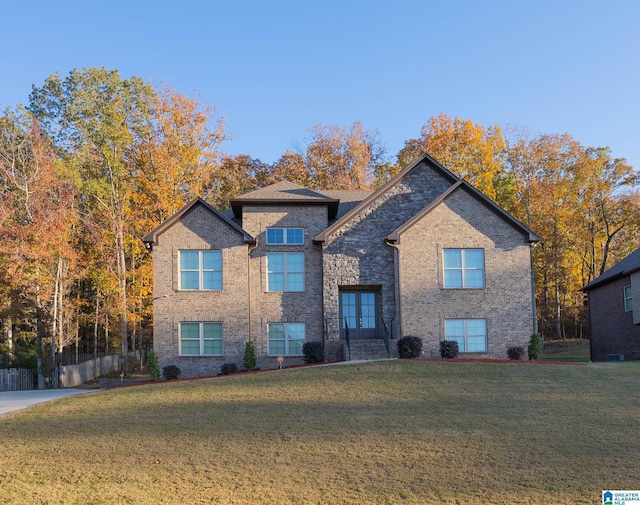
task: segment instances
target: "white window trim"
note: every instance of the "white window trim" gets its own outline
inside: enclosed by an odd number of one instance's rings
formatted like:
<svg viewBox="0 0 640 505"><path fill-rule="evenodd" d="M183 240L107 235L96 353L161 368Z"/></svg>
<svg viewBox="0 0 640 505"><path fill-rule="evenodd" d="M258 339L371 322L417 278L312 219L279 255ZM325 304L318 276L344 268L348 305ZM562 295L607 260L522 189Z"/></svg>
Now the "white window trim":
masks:
<svg viewBox="0 0 640 505"><path fill-rule="evenodd" d="M188 249L180 249L178 252L178 289L182 291L222 291L224 283L222 263L223 260L222 255L222 251L217 249L204 249L200 250ZM195 269L182 269L181 266L180 255L184 252L198 252L198 288L193 289L191 288L186 288L182 286L182 272L195 272ZM207 269L203 269L203 252L216 252L220 254L221 270ZM220 288L207 289L203 287L204 285L204 272L220 272L221 274Z"/></svg>
<svg viewBox="0 0 640 505"><path fill-rule="evenodd" d="M623 288L623 292L624 308L625 312L632 312L633 310L633 300L632 287L633 286L629 285ZM627 302L630 301L629 308L628 307ZM629 292L629 296L627 296L627 289Z"/></svg>
<svg viewBox="0 0 640 505"><path fill-rule="evenodd" d="M291 228L283 227L268 227L265 233L266 237L266 245L304 245L304 229L297 227L289 227ZM283 230L283 242L273 242L269 241L269 230ZM300 230L302 237L302 242L288 242L288 230Z"/></svg>
<svg viewBox="0 0 640 505"><path fill-rule="evenodd" d="M445 289L484 289L486 286L486 278L485 249L476 247L462 248L447 247L442 249L442 261L443 271L442 284ZM465 251L469 250L478 251L482 251L483 257L483 265L482 269L476 268L469 268L465 266ZM454 250L461 251L461 268L446 268L444 256L446 250ZM457 271L461 271L462 275L462 286L446 286L446 271ZM482 286L467 286L466 277L466 272L482 270Z"/></svg>
<svg viewBox="0 0 640 505"><path fill-rule="evenodd" d="M178 339L179 343L179 355L187 357L224 357L224 327L222 322L216 321L181 321L179 324L179 335ZM182 324L199 324L199 354L184 354L182 351ZM205 339L208 340L220 340L222 344L222 354L204 354L204 324L213 324L220 325L221 333L221 339Z"/></svg>
<svg viewBox="0 0 640 505"><path fill-rule="evenodd" d="M266 254L266 260L267 264L266 269L267 278L266 287L266 292L304 292L306 287L305 262L304 253L300 252L271 252ZM269 275L272 273L283 273L284 284L282 290L269 290ZM303 271L288 271L288 257L291 255L302 255ZM283 271L271 271L269 265L269 255L274 254L283 255ZM302 288L298 290L290 290L288 284L288 274L302 274Z"/></svg>
<svg viewBox="0 0 640 505"><path fill-rule="evenodd" d="M459 320L463 321L464 325L464 333L463 337L465 346L465 350L459 350L460 353L488 353L488 337L487 320L482 318L446 318L445 321L445 339L449 340L451 336L446 334L446 321L454 321ZM484 321L484 331L485 329L484 339L485 347L483 351L467 351L468 344L467 342L468 334L467 325L468 321L479 321L477 320Z"/></svg>
<svg viewBox="0 0 640 505"><path fill-rule="evenodd" d="M284 330L285 336L284 340L285 344L285 352L282 356L295 357L299 357L303 356L302 350L299 354L291 354L289 350L289 346L290 340L294 340L289 337L289 325L301 325L304 329L304 342L306 342L306 324L294 322L290 323L278 322L273 322L268 324L267 333L267 349L269 357L275 357L281 354L271 354L269 350L271 340L269 336L270 332L270 326L275 325L279 325L284 326Z"/></svg>

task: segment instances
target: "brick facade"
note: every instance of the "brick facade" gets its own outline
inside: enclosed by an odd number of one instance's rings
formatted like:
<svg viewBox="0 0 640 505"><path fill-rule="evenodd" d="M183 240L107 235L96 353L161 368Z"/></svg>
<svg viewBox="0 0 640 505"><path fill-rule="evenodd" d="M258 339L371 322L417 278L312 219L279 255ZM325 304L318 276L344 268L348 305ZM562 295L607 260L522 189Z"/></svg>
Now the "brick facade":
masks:
<svg viewBox="0 0 640 505"><path fill-rule="evenodd" d="M423 339L427 356L437 356L439 341L443 339L445 318L482 318L487 320L487 352L481 356L506 357L507 346L527 344L534 321L529 246L536 236L426 155L372 195L362 194L359 206L350 200L347 214L340 214L335 193L312 191L287 183L280 183L232 200L234 221L201 201L189 206L144 238L154 251L154 346L159 354L161 367L175 363L186 377L218 374L223 363L233 362L242 367L245 341L255 342L259 367L277 367L276 357L268 354L268 329L270 323L304 323L306 341L324 341L326 361L347 359L340 304L342 294L375 295L375 328L349 333L363 338L351 346L352 358L374 358L386 353L383 336L397 339L405 335L417 335ZM219 291L183 291L178 286L178 251L182 249L221 249L223 262L223 289ZM442 247L481 248L485 251L486 286L481 290L442 289ZM223 323L224 357L189 357L180 355L179 322L219 322ZM269 292L267 288L267 255L271 252L304 253L304 291L293 292ZM266 230L270 227L303 229L303 245L267 245ZM285 365L301 363L301 357L286 357ZM373 304L361 309L360 325ZM391 340L390 353L396 355L396 340Z"/></svg>
<svg viewBox="0 0 640 505"><path fill-rule="evenodd" d="M171 364L178 365L185 377L212 375L219 373L221 365L226 362L242 362L244 347L249 331L247 316L249 309L248 284L248 245L244 243L242 235L214 216L205 207L197 205L159 236L153 247L154 281L154 347L158 354L161 368ZM222 250L223 286L222 291L188 291L179 289L178 272L178 251L187 250ZM179 322L223 322L224 357L192 357L180 356L179 345Z"/></svg>
<svg viewBox="0 0 640 505"><path fill-rule="evenodd" d="M423 340L425 355L439 358L439 342L445 339L444 327L446 319L485 319L487 328L487 351L482 357L506 358L509 346L527 346L532 331L534 319L532 299L533 295L530 265L530 246L523 235L488 208L463 190L458 190L402 234L397 249L399 261L402 323L401 334L419 336ZM443 284L443 252L445 248L476 248L484 250L485 266L485 286L481 289L446 289Z"/></svg>
<svg viewBox="0 0 640 505"><path fill-rule="evenodd" d="M633 311L625 311L624 302L624 288L631 285L631 276L627 275L588 291L589 303L591 354L592 361L604 361L606 356L610 354L623 354L626 360L633 359L640 359L640 326L633 323Z"/></svg>
<svg viewBox="0 0 640 505"><path fill-rule="evenodd" d="M251 249L250 256L251 288L251 339L255 342L259 367L277 367L276 356L268 357L268 323L305 323L306 341L323 341L322 289L322 251L312 243L312 238L326 228L327 218L327 209L323 206L244 206L242 218L243 228L257 239L257 246ZM268 292L267 287L267 256L269 252L285 253L290 252L304 252L305 271L303 292ZM268 245L265 236L267 227L296 228L303 228L304 245ZM296 364L302 362L301 358L287 357L286 364Z"/></svg>

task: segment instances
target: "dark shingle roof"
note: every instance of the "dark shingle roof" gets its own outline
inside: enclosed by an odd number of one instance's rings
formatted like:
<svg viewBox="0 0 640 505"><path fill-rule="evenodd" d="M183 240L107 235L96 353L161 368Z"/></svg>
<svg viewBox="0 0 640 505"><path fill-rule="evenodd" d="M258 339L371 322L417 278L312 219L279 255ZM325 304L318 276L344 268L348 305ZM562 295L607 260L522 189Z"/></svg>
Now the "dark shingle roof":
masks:
<svg viewBox="0 0 640 505"><path fill-rule="evenodd" d="M339 219L364 200L375 192L371 190L322 190L321 193L333 199L339 200L339 206L337 214L334 218Z"/></svg>
<svg viewBox="0 0 640 505"><path fill-rule="evenodd" d="M244 194L232 199L231 201L277 201L279 202L287 200L306 201L323 201L331 198L321 192L302 187L296 184L286 181L282 181L248 193Z"/></svg>
<svg viewBox="0 0 640 505"><path fill-rule="evenodd" d="M630 274L640 269L640 249L636 250L604 272L598 277L586 285L581 289L584 291L588 291L594 288Z"/></svg>
<svg viewBox="0 0 640 505"><path fill-rule="evenodd" d="M230 202L233 213L236 218L240 218L242 213L242 207L247 204L254 205L280 205L285 204L312 205L323 204L328 206L329 219L335 219L341 217L367 197L374 192L370 191L322 190L312 190L287 181L282 181L234 198Z"/></svg>

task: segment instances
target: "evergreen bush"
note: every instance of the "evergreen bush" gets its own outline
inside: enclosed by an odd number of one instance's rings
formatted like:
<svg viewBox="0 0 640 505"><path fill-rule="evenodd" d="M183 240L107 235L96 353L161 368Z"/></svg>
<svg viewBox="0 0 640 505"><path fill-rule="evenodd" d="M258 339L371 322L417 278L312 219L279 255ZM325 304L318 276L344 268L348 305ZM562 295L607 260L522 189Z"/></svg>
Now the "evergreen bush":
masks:
<svg viewBox="0 0 640 505"><path fill-rule="evenodd" d="M163 377L168 380L176 379L180 376L181 372L180 368L175 365L168 365L163 368Z"/></svg>
<svg viewBox="0 0 640 505"><path fill-rule="evenodd" d="M324 361L324 351L322 342L304 342L302 349L305 363L320 363Z"/></svg>
<svg viewBox="0 0 640 505"><path fill-rule="evenodd" d="M507 349L507 354L510 360L520 360L521 358L524 354L524 348L521 346L512 346Z"/></svg>
<svg viewBox="0 0 640 505"><path fill-rule="evenodd" d="M528 347L528 354L529 360L537 360L539 356L543 349L543 345L541 337L539 333L533 333L530 338L530 341Z"/></svg>
<svg viewBox="0 0 640 505"><path fill-rule="evenodd" d="M160 370L158 358L156 351L152 349L148 352L147 357L146 366L148 374L154 379L158 379L160 376Z"/></svg>
<svg viewBox="0 0 640 505"><path fill-rule="evenodd" d="M234 363L224 363L221 367L221 373L224 374L230 374L234 373L238 371L238 366Z"/></svg>
<svg viewBox="0 0 640 505"><path fill-rule="evenodd" d="M422 340L418 337L414 336L407 336L398 340L397 344L398 352L398 357L401 359L408 359L420 357L422 353L423 344Z"/></svg>
<svg viewBox="0 0 640 505"><path fill-rule="evenodd" d="M253 341L247 341L245 344L244 356L243 365L244 369L248 370L252 370L256 368L256 362L257 364L255 345Z"/></svg>
<svg viewBox="0 0 640 505"><path fill-rule="evenodd" d="M445 340L440 342L440 353L442 358L456 358L458 354L459 350L459 346L457 341Z"/></svg>

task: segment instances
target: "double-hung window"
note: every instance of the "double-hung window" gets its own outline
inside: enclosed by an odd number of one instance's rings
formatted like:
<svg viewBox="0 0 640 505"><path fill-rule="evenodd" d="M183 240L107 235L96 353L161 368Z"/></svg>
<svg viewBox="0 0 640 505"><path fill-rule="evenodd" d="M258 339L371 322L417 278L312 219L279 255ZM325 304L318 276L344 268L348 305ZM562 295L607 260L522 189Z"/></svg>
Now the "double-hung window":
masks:
<svg viewBox="0 0 640 505"><path fill-rule="evenodd" d="M303 230L302 228L267 228L266 233L266 243L269 245L303 245L304 241Z"/></svg>
<svg viewBox="0 0 640 505"><path fill-rule="evenodd" d="M304 253L267 253L267 291L294 292L299 292L304 291Z"/></svg>
<svg viewBox="0 0 640 505"><path fill-rule="evenodd" d="M305 324L301 323L272 323L268 325L268 352L269 356L301 356L303 344L305 343Z"/></svg>
<svg viewBox="0 0 640 505"><path fill-rule="evenodd" d="M625 312L631 312L633 309L632 291L632 287L630 285L624 287L624 304Z"/></svg>
<svg viewBox="0 0 640 505"><path fill-rule="evenodd" d="M458 341L459 352L487 352L487 342L486 319L447 319L445 322L445 339L449 340Z"/></svg>
<svg viewBox="0 0 640 505"><path fill-rule="evenodd" d="M223 356L223 338L222 323L216 322L181 322L179 331L180 335L180 355L185 356Z"/></svg>
<svg viewBox="0 0 640 505"><path fill-rule="evenodd" d="M444 288L484 288L484 249L443 249L444 279Z"/></svg>
<svg viewBox="0 0 640 505"><path fill-rule="evenodd" d="M222 255L220 250L179 250L179 289L184 290L222 290Z"/></svg>

